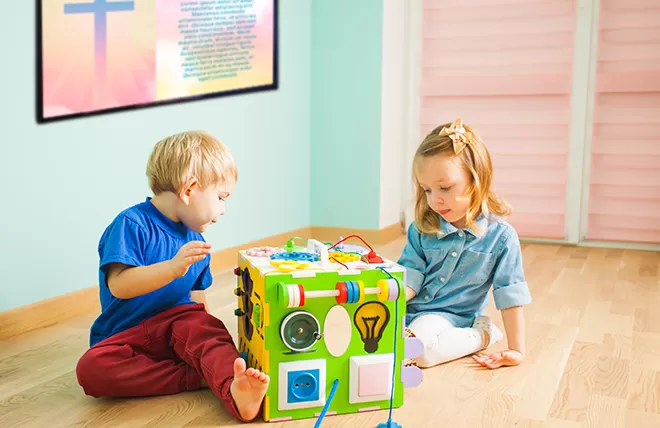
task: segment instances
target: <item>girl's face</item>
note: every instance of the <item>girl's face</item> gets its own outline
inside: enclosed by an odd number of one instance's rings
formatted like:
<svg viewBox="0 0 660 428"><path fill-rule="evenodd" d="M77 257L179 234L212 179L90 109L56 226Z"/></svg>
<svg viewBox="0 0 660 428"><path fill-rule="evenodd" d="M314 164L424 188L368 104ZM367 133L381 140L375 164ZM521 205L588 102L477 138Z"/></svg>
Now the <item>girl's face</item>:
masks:
<svg viewBox="0 0 660 428"><path fill-rule="evenodd" d="M442 154L422 158L419 164L417 176L418 185L424 190L429 207L446 221L458 228L465 228L467 211L470 204L470 198L466 195L471 180L468 174L455 157Z"/></svg>

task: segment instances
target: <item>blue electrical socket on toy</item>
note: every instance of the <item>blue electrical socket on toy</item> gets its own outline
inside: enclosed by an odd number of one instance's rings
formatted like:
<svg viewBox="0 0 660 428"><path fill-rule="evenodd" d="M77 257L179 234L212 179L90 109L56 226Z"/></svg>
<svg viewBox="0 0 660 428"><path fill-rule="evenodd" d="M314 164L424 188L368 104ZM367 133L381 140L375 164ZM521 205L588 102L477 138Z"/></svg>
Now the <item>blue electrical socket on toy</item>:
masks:
<svg viewBox="0 0 660 428"><path fill-rule="evenodd" d="M288 403L301 403L319 400L320 395L319 384L318 382L320 374L318 369L311 370L307 370L293 371L288 373L288 394L287 399Z"/></svg>

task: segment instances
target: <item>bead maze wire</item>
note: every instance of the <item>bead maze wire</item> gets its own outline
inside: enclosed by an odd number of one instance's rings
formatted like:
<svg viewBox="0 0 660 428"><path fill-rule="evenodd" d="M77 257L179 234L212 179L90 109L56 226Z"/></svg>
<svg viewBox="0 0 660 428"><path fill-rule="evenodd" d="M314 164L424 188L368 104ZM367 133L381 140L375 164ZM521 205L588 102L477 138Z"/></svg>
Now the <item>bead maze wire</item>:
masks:
<svg viewBox="0 0 660 428"><path fill-rule="evenodd" d="M402 426L392 420L392 416L396 369L396 356L398 329L398 298L395 302L395 315L394 338L393 366L392 373L392 382L389 409L389 416L386 422L378 424L378 428L391 428L396 427L400 428ZM337 378L333 383L333 386L326 403L319 416L313 428L319 428L334 397L339 382ZM399 281L394 277L381 265L376 268L381 270L399 285Z"/></svg>
<svg viewBox="0 0 660 428"><path fill-rule="evenodd" d="M400 427L400 425L392 421L392 416L393 402L395 381L396 363L396 356L398 329L398 298L395 302L395 314L394 337L394 347L393 358L392 381L390 401L389 410L389 416L387 422L378 425L379 428L392 427ZM386 274L399 285L399 281L390 274L386 269L381 266L379 266L376 268L382 270Z"/></svg>
<svg viewBox="0 0 660 428"><path fill-rule="evenodd" d="M368 248L372 253L374 251L372 247L361 237L358 235L350 235L342 239L327 249L330 250L334 248L338 245L344 242L350 238L356 238L362 241Z"/></svg>
<svg viewBox="0 0 660 428"><path fill-rule="evenodd" d="M308 240L304 238L297 236L293 236L287 241L287 245L289 241L290 242L292 247L296 240L301 241L306 244L307 244ZM324 242L325 245L332 245L332 243L330 242Z"/></svg>
<svg viewBox="0 0 660 428"><path fill-rule="evenodd" d="M350 270L348 266L337 259L333 257L331 257L331 260L333 260L337 263L338 263L348 270Z"/></svg>

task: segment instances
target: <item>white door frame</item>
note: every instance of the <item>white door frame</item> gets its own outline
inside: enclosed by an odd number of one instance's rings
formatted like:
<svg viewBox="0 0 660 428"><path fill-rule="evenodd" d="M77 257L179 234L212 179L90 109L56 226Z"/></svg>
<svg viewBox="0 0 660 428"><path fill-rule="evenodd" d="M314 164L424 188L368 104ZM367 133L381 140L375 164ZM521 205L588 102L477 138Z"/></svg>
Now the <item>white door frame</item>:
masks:
<svg viewBox="0 0 660 428"><path fill-rule="evenodd" d="M595 98L595 90L600 8L600 0L578 0L575 13L574 51L570 108L571 114L566 185L565 225L564 240L520 238L524 242L549 243L597 247L660 251L660 245L653 244L597 241L586 239L588 224L589 189L591 173L591 154ZM423 0L408 0L406 4L406 39L405 44L408 48L406 58L408 65L405 72L407 87L404 95L408 105L405 126L406 141L403 145L404 184L402 188L401 203L402 211L401 218L402 228L407 229L414 219L414 199L411 169L413 154L420 141L420 115L421 49L423 14Z"/></svg>
<svg viewBox="0 0 660 428"><path fill-rule="evenodd" d="M406 58L407 66L405 72L405 79L406 83L405 98L408 106L405 119L406 123L405 130L406 139L402 147L403 151L402 156L404 168L402 176L404 181L401 198L402 214L402 227L407 229L414 219L414 190L411 171L413 155L420 141L420 98L421 64L421 51L423 8L423 0L408 0L406 4L405 30L406 38L405 44L407 48Z"/></svg>
<svg viewBox="0 0 660 428"><path fill-rule="evenodd" d="M587 239L589 215L589 204L590 192L594 113L595 109L599 31L601 0L578 0L575 18L574 59L573 66L573 83L571 97L571 120L570 147L568 155L567 199L566 208L566 231L567 243L588 247L612 248L651 251L660 251L660 244L653 244L633 242L616 242Z"/></svg>
<svg viewBox="0 0 660 428"><path fill-rule="evenodd" d="M585 240L587 230L592 137L594 105L595 98L594 94L597 60L598 36L599 0L578 0L575 15L574 39L571 98L570 108L571 116L566 186L566 198L565 235L567 243L578 244Z"/></svg>

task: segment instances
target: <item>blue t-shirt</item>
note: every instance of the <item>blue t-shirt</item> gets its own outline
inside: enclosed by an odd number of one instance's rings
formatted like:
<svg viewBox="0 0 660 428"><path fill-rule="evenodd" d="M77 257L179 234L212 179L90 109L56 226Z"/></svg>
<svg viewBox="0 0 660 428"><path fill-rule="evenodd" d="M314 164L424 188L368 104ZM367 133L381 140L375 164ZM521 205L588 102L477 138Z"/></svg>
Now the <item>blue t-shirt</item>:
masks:
<svg viewBox="0 0 660 428"><path fill-rule="evenodd" d="M100 261L99 268L99 280L101 313L91 327L90 347L109 337L137 325L141 322L159 313L179 305L194 303L190 297L191 290L204 290L212 284L212 276L210 272L210 256L192 265L184 276L175 280L163 287L147 294L127 299L120 299L111 294L106 281L106 269L110 263L116 262L131 266L146 266L172 259L183 245L194 240L204 241L203 235L192 231L182 224L174 222L161 213L147 197L145 202L133 206L121 212L105 230L100 240L98 248Z"/></svg>

